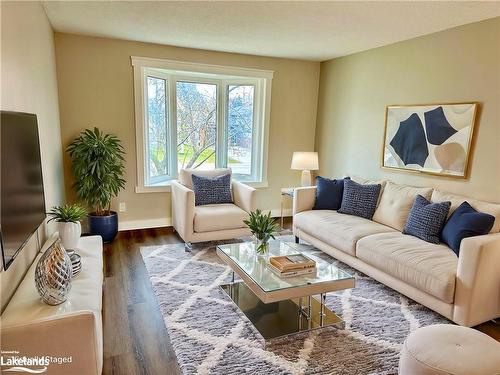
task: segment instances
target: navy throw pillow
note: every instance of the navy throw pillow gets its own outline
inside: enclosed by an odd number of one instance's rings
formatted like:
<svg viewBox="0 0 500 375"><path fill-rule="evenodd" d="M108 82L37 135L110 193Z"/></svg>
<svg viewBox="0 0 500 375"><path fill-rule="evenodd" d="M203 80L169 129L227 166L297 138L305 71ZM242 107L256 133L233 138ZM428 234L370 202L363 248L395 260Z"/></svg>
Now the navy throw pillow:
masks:
<svg viewBox="0 0 500 375"><path fill-rule="evenodd" d="M371 220L376 209L379 196L381 189L381 185L379 184L367 185L359 184L349 179L344 179L344 188L341 206L338 212L340 213L358 216L364 218Z"/></svg>
<svg viewBox="0 0 500 375"><path fill-rule="evenodd" d="M344 185L344 179L330 179L317 176L316 179L316 195L315 204L313 208L315 210L338 210L341 206L342 199L343 195ZM347 176L346 179L350 179Z"/></svg>
<svg viewBox="0 0 500 375"><path fill-rule="evenodd" d="M458 256L460 248L460 244L463 238L488 234L493 226L495 220L494 216L485 213L479 212L472 207L468 202L464 201L453 213L446 223L441 234L441 240L449 246Z"/></svg>
<svg viewBox="0 0 500 375"><path fill-rule="evenodd" d="M193 188L195 196L195 206L212 204L233 203L231 192L231 173L216 177L206 177L198 176L193 174L192 176Z"/></svg>
<svg viewBox="0 0 500 375"><path fill-rule="evenodd" d="M432 203L422 196L418 194L411 209L404 229L402 233L412 235L430 243L439 243L440 233L449 211L451 204L449 201L437 203Z"/></svg>

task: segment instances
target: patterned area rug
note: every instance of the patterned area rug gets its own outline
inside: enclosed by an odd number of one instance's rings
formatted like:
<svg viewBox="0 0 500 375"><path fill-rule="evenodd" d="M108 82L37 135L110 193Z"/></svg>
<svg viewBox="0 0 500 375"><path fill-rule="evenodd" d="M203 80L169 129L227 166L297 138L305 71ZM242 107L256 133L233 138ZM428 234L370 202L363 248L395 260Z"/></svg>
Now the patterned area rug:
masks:
<svg viewBox="0 0 500 375"><path fill-rule="evenodd" d="M401 345L408 334L419 327L439 323L450 323L446 319L309 245L306 254L328 260L356 277L356 288L327 294L327 306L341 316L345 322L345 330L327 328L285 338L276 339L265 345L259 333L218 286L231 280L231 270L219 258L215 251L216 242L194 245L191 253L184 252L184 244L143 247L141 252L180 366L184 374L396 374ZM281 240L293 241L293 236L281 237Z"/></svg>

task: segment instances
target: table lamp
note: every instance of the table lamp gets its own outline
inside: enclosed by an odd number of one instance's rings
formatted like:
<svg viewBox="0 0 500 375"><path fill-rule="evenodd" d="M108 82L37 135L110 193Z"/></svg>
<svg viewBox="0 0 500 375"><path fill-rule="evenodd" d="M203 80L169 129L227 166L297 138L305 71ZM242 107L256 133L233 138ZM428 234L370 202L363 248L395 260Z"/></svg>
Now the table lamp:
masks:
<svg viewBox="0 0 500 375"><path fill-rule="evenodd" d="M311 175L310 170L319 170L318 153L316 152L294 152L293 155L291 165L291 169L298 170L302 170L301 182L301 186L311 186Z"/></svg>

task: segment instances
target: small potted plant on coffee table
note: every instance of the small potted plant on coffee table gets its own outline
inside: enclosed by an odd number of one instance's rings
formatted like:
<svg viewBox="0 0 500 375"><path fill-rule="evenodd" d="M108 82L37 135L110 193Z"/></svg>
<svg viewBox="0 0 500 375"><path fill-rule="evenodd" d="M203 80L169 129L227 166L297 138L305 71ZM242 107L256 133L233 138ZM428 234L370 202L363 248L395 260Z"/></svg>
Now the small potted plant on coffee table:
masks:
<svg viewBox="0 0 500 375"><path fill-rule="evenodd" d="M110 208L112 198L116 197L125 186L124 173L124 150L119 139L114 135L102 133L97 127L92 130L87 129L81 132L80 136L73 141L67 148L72 161L72 169L75 179L73 186L76 191L78 197L96 210L88 214L90 233L102 236L104 242L111 242L115 237L118 231L118 214Z"/></svg>
<svg viewBox="0 0 500 375"><path fill-rule="evenodd" d="M81 235L81 226L80 221L84 219L87 214L86 209L81 205L76 203L74 204L68 204L53 207L48 214L51 218L47 222L56 221L58 225L58 230L62 245L67 250L74 249L77 247L79 239Z"/></svg>
<svg viewBox="0 0 500 375"><path fill-rule="evenodd" d="M275 236L278 232L279 227L276 222L274 218L271 217L271 211L265 214L259 209L258 209L250 213L249 218L243 221L250 229L257 242L256 249L257 254L262 255L267 255L269 251L269 242L271 239L275 239Z"/></svg>

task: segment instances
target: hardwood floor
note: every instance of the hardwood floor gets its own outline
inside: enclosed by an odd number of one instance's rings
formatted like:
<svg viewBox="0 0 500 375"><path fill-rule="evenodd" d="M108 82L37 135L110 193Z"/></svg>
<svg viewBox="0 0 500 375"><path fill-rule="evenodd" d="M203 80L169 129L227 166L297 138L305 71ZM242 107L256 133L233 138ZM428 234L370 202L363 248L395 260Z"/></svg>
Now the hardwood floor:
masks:
<svg viewBox="0 0 500 375"><path fill-rule="evenodd" d="M129 375L138 374L162 374L175 375L181 373L150 283L140 252L140 246L169 244L182 242L179 236L173 232L171 228L160 228L120 232L114 243L104 245L105 279L103 297L104 362L103 369L103 374L125 374ZM500 325L490 322L475 327L500 341ZM286 227L291 224L287 220Z"/></svg>
<svg viewBox="0 0 500 375"><path fill-rule="evenodd" d="M103 304L104 359L103 374L177 374L181 373L164 324L162 316L156 302L152 289L140 252L140 247L147 245L158 245L183 242L170 228L151 229L121 232L113 243L104 245L105 271L105 276Z"/></svg>

